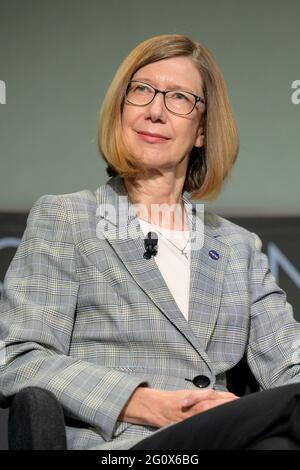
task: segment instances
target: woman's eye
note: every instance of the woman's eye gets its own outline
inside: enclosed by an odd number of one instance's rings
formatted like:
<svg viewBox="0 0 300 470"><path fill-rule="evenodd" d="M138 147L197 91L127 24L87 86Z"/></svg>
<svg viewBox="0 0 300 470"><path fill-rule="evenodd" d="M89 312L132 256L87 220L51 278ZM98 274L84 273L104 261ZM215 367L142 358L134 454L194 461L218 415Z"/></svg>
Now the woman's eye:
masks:
<svg viewBox="0 0 300 470"><path fill-rule="evenodd" d="M179 92L177 92L173 94L172 98L176 100L181 100L181 101L185 100L189 101L188 100L187 96Z"/></svg>
<svg viewBox="0 0 300 470"><path fill-rule="evenodd" d="M145 92L149 91L149 87L143 85L139 85L136 87L136 91L141 92Z"/></svg>

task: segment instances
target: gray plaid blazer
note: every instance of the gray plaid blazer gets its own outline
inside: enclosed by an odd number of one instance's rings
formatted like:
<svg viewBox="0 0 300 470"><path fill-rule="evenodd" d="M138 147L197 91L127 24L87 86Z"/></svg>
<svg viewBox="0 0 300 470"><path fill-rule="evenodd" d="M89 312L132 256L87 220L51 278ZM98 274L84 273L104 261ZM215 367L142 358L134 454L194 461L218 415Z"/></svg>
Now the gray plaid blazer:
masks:
<svg viewBox="0 0 300 470"><path fill-rule="evenodd" d="M127 449L158 430L152 426L135 425L118 421L119 413L137 386L143 385L164 390L195 389L191 379L198 375L206 375L215 389L226 389L225 372L237 364L245 352L251 369L262 389L299 381L300 339L300 324L294 320L292 308L286 301L285 293L277 286L268 266L267 258L261 251L261 242L256 235L220 217L209 214L204 219L204 244L202 249L192 250L189 319L185 319L173 298L153 258L145 261L143 236L134 237L126 236L126 230L134 217L122 180L117 176L93 192L85 190L71 194L42 196L35 204L30 212L22 241L7 272L0 310L0 356L1 360L0 393L7 398L26 386L40 386L54 393L63 406L66 417L85 423L82 427L67 425L68 448L73 449ZM118 225L122 237L115 238L107 228ZM110 208L117 208L122 222L117 224ZM194 205L184 193L187 209Z"/></svg>

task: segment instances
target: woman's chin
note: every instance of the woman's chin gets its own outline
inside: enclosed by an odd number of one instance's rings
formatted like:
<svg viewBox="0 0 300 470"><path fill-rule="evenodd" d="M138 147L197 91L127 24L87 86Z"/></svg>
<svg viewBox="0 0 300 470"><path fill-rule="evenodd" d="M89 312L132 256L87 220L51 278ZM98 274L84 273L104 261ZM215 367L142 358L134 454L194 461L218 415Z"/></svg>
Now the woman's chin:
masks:
<svg viewBox="0 0 300 470"><path fill-rule="evenodd" d="M153 157L145 156L142 158L136 158L136 160L141 168L145 170L169 170L176 167L176 162L172 161L171 160L167 158L163 159L162 157L157 156Z"/></svg>

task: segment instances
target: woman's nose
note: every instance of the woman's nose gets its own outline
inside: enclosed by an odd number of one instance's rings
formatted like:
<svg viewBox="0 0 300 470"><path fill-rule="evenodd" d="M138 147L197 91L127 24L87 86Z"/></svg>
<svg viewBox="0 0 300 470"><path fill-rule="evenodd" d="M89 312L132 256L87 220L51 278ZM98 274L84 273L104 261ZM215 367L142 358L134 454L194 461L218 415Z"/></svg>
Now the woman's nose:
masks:
<svg viewBox="0 0 300 470"><path fill-rule="evenodd" d="M147 106L147 110L150 116L155 119L165 117L166 111L166 109L164 103L164 97L161 93L157 93L151 103Z"/></svg>

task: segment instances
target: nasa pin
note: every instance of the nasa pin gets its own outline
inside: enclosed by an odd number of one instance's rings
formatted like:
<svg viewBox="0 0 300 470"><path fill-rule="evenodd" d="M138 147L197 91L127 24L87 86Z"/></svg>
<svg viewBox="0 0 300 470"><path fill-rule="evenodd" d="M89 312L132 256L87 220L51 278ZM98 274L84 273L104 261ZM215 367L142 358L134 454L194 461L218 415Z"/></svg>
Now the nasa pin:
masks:
<svg viewBox="0 0 300 470"><path fill-rule="evenodd" d="M219 254L219 253L214 250L210 250L209 253L210 258L214 260L218 260L220 255Z"/></svg>

